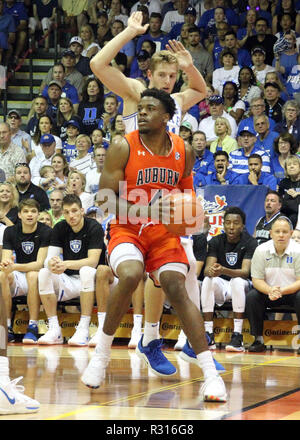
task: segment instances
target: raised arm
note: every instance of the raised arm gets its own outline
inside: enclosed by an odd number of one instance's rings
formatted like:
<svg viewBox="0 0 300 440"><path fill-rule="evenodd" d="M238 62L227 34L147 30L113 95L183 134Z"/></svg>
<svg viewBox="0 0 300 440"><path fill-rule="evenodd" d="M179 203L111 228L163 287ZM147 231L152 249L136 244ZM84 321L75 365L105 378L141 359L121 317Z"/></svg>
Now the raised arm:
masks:
<svg viewBox="0 0 300 440"><path fill-rule="evenodd" d="M128 26L119 34L107 43L93 58L90 63L90 67L93 72L108 89L120 96L125 100L131 98L139 101L141 92L144 88L140 81L127 77L120 71L110 65L112 61L126 43L133 39L137 36L143 34L148 29L148 24L142 26L142 12L136 11L128 18Z"/></svg>

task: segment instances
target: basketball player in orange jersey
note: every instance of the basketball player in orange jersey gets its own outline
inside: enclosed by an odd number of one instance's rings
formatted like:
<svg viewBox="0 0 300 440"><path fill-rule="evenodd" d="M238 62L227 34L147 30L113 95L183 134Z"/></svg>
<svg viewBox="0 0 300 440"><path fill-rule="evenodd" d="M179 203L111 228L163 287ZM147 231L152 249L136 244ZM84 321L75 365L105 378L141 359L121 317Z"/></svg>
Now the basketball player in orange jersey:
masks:
<svg viewBox="0 0 300 440"><path fill-rule="evenodd" d="M174 115L167 125L168 131L179 134L182 113L206 97L206 85L202 76L193 64L192 57L180 42L171 40L168 49L154 54L151 60L148 73L149 83L149 88L155 87L171 94L173 90L179 70L185 71L189 81L189 86L184 92L176 93L171 95L176 105L176 110ZM107 88L123 98L123 118L126 134L137 129L137 106L145 86L138 80L127 77L117 69L111 66L111 62L124 45L129 41L146 32L148 24L142 25L142 13L138 11L129 16L128 26L119 34L107 43L92 59L90 64L93 72ZM159 325L165 296L161 289L156 288L151 280L147 280L145 288L145 315L144 340L150 342L159 338ZM193 296L193 300L200 307L199 291L196 274L192 275L195 270L191 270L189 276L191 284L188 290ZM134 332L136 326L134 325L131 339L129 343L130 348L134 347L141 336L141 328ZM190 267L194 269L195 265L191 239L185 239L185 246L189 248L191 258Z"/></svg>
<svg viewBox="0 0 300 440"><path fill-rule="evenodd" d="M175 111L174 101L166 92L152 88L143 92L137 109L139 129L119 139L115 138L109 148L100 181L100 196L103 192L103 202L107 195L107 190L111 190L113 195L112 200L116 205L117 224L110 224L110 238L108 246L109 260L112 270L119 277L119 282L109 296L105 320L99 342L91 359L81 378L82 382L92 388L98 388L104 380L106 368L109 362L111 347L115 333L123 316L129 308L132 294L142 278L145 270L161 285L180 320L184 331L195 353L195 363L202 368L205 380L200 392L201 399L208 401L226 401L226 391L224 383L217 371L211 353L208 349L201 313L188 296L185 286L185 279L188 269L188 260L179 238L167 231L163 224L150 221L154 204L159 207L159 218L165 219L164 204L160 198L152 205L148 206L153 198L153 191L171 190L177 188L181 190L193 188L192 172L194 157L191 147L186 145L180 137L166 131L167 122L171 119ZM161 344L157 339L144 347L142 338L137 347L137 354L146 361L151 370L164 376L169 373L170 363L164 363L165 358L159 349ZM136 217L129 215L135 205L129 201L142 191L147 196L143 203L146 209L147 214L139 224L135 224ZM119 195L120 182L128 188Z"/></svg>

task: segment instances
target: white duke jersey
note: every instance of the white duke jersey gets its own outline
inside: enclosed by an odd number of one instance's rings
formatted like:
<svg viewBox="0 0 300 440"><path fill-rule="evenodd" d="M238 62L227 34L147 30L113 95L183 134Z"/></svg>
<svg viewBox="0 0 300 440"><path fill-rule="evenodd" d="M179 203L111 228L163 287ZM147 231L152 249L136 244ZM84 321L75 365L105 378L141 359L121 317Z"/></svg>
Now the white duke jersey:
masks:
<svg viewBox="0 0 300 440"><path fill-rule="evenodd" d="M176 110L174 115L172 119L168 122L167 127L167 131L174 133L178 135L179 135L180 126L182 117L182 112L180 107L176 100L172 97L174 101L176 106ZM123 116L123 122L125 126L125 133L127 134L138 129L138 127L137 112L127 116Z"/></svg>

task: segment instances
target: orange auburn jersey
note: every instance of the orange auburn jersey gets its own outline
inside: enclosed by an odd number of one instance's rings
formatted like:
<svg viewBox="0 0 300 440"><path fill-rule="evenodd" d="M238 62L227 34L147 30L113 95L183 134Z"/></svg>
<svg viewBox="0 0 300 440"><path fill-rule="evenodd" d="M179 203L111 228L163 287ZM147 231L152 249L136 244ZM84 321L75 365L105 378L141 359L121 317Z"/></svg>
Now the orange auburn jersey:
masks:
<svg viewBox="0 0 300 440"><path fill-rule="evenodd" d="M186 155L185 147L183 139L175 134L168 132L171 142L171 148L167 156L160 156L155 154L144 144L140 138L138 130L130 133L125 136L128 142L130 151L128 161L125 170L125 179L127 186L126 190L120 197L125 198L132 203L138 203L144 205L150 203L158 192L165 190L171 191L177 188L185 171ZM139 200L134 197L139 193L138 190L143 190L145 195L147 195L147 200Z"/></svg>

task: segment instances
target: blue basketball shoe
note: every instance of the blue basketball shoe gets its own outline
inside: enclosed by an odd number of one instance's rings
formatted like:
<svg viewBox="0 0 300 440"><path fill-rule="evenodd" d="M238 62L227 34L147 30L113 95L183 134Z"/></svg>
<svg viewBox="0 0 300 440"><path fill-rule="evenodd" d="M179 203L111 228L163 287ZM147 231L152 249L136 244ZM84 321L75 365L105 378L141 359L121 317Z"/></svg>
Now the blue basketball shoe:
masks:
<svg viewBox="0 0 300 440"><path fill-rule="evenodd" d="M139 357L145 361L153 373L158 376L170 376L175 374L177 370L172 364L164 355L161 350L162 344L162 340L158 339L151 341L145 348L142 344L143 339L143 335L140 340L136 349L136 353Z"/></svg>

